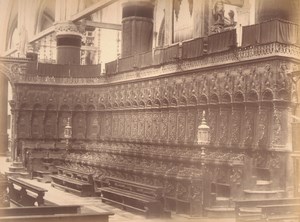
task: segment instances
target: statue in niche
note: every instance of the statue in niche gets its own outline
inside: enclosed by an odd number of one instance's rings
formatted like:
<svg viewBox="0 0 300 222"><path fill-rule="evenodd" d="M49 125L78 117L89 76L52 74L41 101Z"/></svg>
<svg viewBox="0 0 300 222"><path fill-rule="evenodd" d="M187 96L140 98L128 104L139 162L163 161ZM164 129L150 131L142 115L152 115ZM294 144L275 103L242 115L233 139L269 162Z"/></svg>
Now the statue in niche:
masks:
<svg viewBox="0 0 300 222"><path fill-rule="evenodd" d="M217 1L215 4L212 14L214 19L214 24L211 28L212 33L217 33L231 29L233 29L237 23L234 20L234 18L235 14L233 10L230 10L228 13L228 17L225 17L225 13L224 4L222 1Z"/></svg>

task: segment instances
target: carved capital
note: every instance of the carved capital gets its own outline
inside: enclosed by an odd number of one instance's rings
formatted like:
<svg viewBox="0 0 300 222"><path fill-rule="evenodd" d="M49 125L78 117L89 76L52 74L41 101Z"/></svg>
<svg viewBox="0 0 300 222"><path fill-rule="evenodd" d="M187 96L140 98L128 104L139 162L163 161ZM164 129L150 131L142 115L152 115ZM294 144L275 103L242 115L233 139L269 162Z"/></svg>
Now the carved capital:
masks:
<svg viewBox="0 0 300 222"><path fill-rule="evenodd" d="M55 27L56 36L63 35L76 35L81 37L81 36L85 30L83 25L76 25L70 21L66 22L57 23Z"/></svg>

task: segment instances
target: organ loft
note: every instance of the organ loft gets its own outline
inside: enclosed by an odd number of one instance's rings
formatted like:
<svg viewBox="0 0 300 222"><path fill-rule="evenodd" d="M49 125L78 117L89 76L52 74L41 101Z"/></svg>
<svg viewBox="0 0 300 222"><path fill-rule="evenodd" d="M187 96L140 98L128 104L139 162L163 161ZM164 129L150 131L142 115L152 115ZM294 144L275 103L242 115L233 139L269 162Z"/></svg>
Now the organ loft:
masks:
<svg viewBox="0 0 300 222"><path fill-rule="evenodd" d="M237 201L299 197L300 150L299 67L300 57L299 0L204 0L55 0L1 0L0 69L0 154L9 154L12 164L17 161L26 171L17 175L38 179L44 182L51 182L52 186L83 196L98 196L106 204L115 203L151 216L160 217L167 214L181 214L191 216L211 216L233 214Z"/></svg>

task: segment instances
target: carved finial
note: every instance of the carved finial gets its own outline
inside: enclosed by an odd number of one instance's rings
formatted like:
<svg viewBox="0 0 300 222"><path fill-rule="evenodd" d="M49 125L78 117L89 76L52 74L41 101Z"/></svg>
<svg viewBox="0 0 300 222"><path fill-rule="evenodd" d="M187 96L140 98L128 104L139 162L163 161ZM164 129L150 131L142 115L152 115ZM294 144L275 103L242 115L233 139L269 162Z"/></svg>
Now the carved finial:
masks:
<svg viewBox="0 0 300 222"><path fill-rule="evenodd" d="M70 126L70 117L68 117L67 120L67 126Z"/></svg>
<svg viewBox="0 0 300 222"><path fill-rule="evenodd" d="M206 113L204 109L202 113L202 118L201 125L207 125L206 118Z"/></svg>
<svg viewBox="0 0 300 222"><path fill-rule="evenodd" d="M205 145L209 144L210 138L210 129L206 122L206 117L204 109L202 113L202 118L201 123L198 127L197 138L197 144L200 145Z"/></svg>

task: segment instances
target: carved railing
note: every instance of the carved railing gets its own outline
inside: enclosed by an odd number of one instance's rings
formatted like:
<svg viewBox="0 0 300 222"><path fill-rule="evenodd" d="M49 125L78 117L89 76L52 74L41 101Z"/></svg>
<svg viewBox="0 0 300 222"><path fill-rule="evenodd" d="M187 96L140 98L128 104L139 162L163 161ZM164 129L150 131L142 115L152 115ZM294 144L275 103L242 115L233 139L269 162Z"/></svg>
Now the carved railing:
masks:
<svg viewBox="0 0 300 222"><path fill-rule="evenodd" d="M101 65L75 65L53 64L39 63L33 62L29 62L27 65L27 70L26 75L40 76L45 77L66 78L96 78L100 75L101 71Z"/></svg>
<svg viewBox="0 0 300 222"><path fill-rule="evenodd" d="M251 46L244 48L237 48L233 50L225 52L216 53L200 57L196 60L182 60L180 64L180 71L185 71L202 68L212 67L217 65L221 65L261 58L264 58L274 56L280 56L294 58L296 59L300 57L300 47L293 45L288 45L280 43L270 43L261 45ZM108 77L110 82L115 82L138 79L145 77L153 77L164 74L178 72L178 64L174 62L157 67L150 66L149 68L145 69L129 71L107 76L101 76L98 78L57 78L46 76L36 76L22 75L26 70L13 71L9 74L13 82L22 82L38 84L77 85L99 85L107 83ZM106 66L106 72L112 74L116 68L109 72L108 66ZM113 61L113 67L116 67L116 61ZM150 58L148 54L146 56Z"/></svg>

